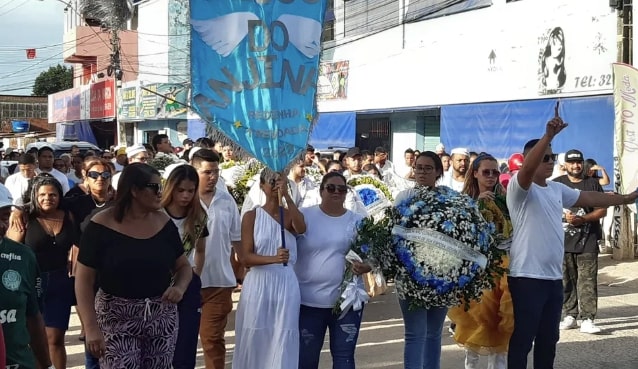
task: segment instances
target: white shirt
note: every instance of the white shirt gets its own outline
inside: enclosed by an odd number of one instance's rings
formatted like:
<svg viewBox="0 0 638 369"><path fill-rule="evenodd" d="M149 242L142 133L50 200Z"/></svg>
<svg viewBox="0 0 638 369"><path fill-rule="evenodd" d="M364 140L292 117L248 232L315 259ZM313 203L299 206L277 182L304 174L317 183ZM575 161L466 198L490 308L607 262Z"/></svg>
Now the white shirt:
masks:
<svg viewBox="0 0 638 369"><path fill-rule="evenodd" d="M547 186L543 187L533 183L528 190L522 189L518 183L518 173L511 178L508 186L507 203L514 229L512 245L510 251L510 276L531 278L547 280L561 280L564 251L564 232L561 221L563 209L572 207L580 197L580 192L557 182L547 181Z"/></svg>
<svg viewBox="0 0 638 369"><path fill-rule="evenodd" d="M314 190L320 187L307 177L305 177L298 183L296 183L299 197L297 204L299 208L303 207L307 207L318 204L321 200L317 198L318 192Z"/></svg>
<svg viewBox="0 0 638 369"><path fill-rule="evenodd" d="M355 236L356 224L362 217L350 211L338 217L333 217L326 214L317 206L301 209L307 225L305 234L299 237L297 241L297 261L294 267L299 283L302 305L319 308L332 308L339 297L339 292L346 261L345 256L350 248L350 243Z"/></svg>
<svg viewBox="0 0 638 369"><path fill-rule="evenodd" d="M260 174L256 174L249 183L250 188L248 192L245 197L244 202L241 209L241 219L245 214L245 213L259 206L263 206L266 201L266 197L259 185L260 181ZM294 202L299 209L301 199L298 188L294 181L288 179L290 191L290 195ZM252 180L252 185L250 183Z"/></svg>
<svg viewBox="0 0 638 369"><path fill-rule="evenodd" d="M11 194L11 196L13 199L13 204L21 206L24 205L23 198L23 194L27 191L29 183L29 179L23 176L21 172L19 172L9 176L5 181L5 185Z"/></svg>
<svg viewBox="0 0 638 369"><path fill-rule="evenodd" d="M67 176L63 173L54 168L53 168L49 171L44 171L38 168L36 171L37 174L43 173L47 173L52 175L61 185L62 186L63 194L66 194L70 189L70 188Z"/></svg>
<svg viewBox="0 0 638 369"><path fill-rule="evenodd" d="M83 182L83 180L76 175L74 170L66 174L67 177L77 184Z"/></svg>
<svg viewBox="0 0 638 369"><path fill-rule="evenodd" d="M205 261L201 276L202 284L202 288L213 287L235 287L237 283L230 261L232 247L231 242L238 242L241 238L241 227L238 207L233 198L228 192L217 190L209 207L202 201L202 206L207 212L208 218L207 227L209 231L209 236L205 238L206 249L205 250Z"/></svg>
<svg viewBox="0 0 638 369"><path fill-rule="evenodd" d="M441 185L446 186L458 192L462 192L464 187L464 182L455 180L453 176L453 171L451 170L444 174L438 182L437 185Z"/></svg>
<svg viewBox="0 0 638 369"><path fill-rule="evenodd" d="M121 172L118 172L112 176L111 181L111 185L113 188L113 189L117 191L118 184L121 174Z"/></svg>
<svg viewBox="0 0 638 369"><path fill-rule="evenodd" d="M383 166L379 166L377 163L377 166L381 172L382 175L384 175L389 172L395 172L395 168L393 163L389 160L386 160Z"/></svg>

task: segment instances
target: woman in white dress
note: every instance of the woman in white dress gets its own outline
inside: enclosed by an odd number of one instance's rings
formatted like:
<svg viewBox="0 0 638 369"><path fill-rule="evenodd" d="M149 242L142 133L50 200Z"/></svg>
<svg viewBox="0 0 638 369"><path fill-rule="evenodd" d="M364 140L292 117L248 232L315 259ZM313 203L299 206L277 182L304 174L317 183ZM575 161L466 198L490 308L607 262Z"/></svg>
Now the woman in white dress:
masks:
<svg viewBox="0 0 638 369"><path fill-rule="evenodd" d="M299 345L299 320L300 298L299 285L293 267L297 258L297 251L295 235L304 233L306 229L304 218L295 205L288 192L287 178L279 173L266 169L260 175L260 187L266 197L266 204L246 213L242 220L241 245L238 255L241 262L250 269L245 278L236 315L236 340L232 368L237 369L298 369ZM284 210L285 242L286 248L282 248L282 235L279 212L279 192L289 206Z"/></svg>

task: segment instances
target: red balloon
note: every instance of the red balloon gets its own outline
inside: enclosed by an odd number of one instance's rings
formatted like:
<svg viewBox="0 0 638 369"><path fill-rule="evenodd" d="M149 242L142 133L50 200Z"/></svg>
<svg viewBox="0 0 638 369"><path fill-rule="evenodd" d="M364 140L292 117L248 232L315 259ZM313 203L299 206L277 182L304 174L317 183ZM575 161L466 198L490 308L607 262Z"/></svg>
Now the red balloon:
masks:
<svg viewBox="0 0 638 369"><path fill-rule="evenodd" d="M521 153L513 153L508 160L508 168L510 172L515 172L519 170L522 166L523 161L524 157Z"/></svg>

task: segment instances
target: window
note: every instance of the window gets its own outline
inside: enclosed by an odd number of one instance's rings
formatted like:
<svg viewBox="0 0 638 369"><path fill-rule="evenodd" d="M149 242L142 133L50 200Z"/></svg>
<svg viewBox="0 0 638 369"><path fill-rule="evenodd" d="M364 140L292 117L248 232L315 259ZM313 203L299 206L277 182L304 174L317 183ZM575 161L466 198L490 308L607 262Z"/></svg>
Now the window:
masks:
<svg viewBox="0 0 638 369"><path fill-rule="evenodd" d="M335 36L335 19L334 4L334 0L328 0L325 17L324 20L324 24L321 41L330 41L334 40Z"/></svg>

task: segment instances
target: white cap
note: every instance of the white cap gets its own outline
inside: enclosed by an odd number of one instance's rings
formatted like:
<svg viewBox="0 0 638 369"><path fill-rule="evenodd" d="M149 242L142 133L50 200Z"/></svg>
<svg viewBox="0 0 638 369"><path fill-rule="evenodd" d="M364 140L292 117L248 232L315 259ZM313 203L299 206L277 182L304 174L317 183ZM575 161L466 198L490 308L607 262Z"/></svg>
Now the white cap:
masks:
<svg viewBox="0 0 638 369"><path fill-rule="evenodd" d="M455 148L451 151L451 155L458 154L462 155L467 156L469 157L469 153L467 149L465 148Z"/></svg>
<svg viewBox="0 0 638 369"><path fill-rule="evenodd" d="M131 158L140 153L146 151L146 148L142 145L137 145L129 147L126 150L126 154L128 158Z"/></svg>
<svg viewBox="0 0 638 369"><path fill-rule="evenodd" d="M176 168L183 165L187 165L187 163L183 161L175 163L174 163L167 166L164 170L162 177L163 178L166 180L168 179L172 171Z"/></svg>
<svg viewBox="0 0 638 369"><path fill-rule="evenodd" d="M203 148L198 146L191 148L191 149L189 153L189 161L192 160L194 154L198 151L202 149Z"/></svg>
<svg viewBox="0 0 638 369"><path fill-rule="evenodd" d="M558 164L562 166L563 165L565 165L565 153L559 153L557 157Z"/></svg>
<svg viewBox="0 0 638 369"><path fill-rule="evenodd" d="M445 147L442 143L438 143L440 144L437 144L435 148L435 152L445 152Z"/></svg>

